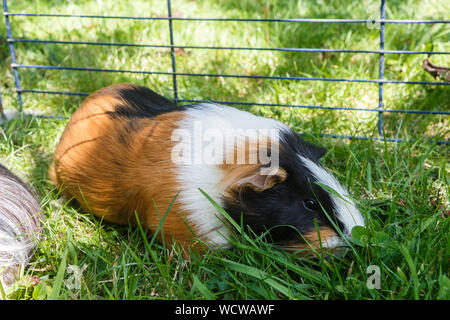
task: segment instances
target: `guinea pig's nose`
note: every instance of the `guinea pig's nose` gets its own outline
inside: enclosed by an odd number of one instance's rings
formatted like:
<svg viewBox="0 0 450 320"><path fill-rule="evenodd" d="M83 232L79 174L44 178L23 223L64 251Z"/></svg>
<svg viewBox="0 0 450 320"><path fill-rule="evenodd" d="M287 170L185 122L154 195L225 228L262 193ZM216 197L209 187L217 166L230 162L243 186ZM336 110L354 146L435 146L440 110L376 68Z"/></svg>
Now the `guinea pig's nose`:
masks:
<svg viewBox="0 0 450 320"><path fill-rule="evenodd" d="M342 234L342 236L337 236L332 239L328 246L328 248L332 253L334 256L341 257L347 252L350 247L349 240L351 237L346 234Z"/></svg>
<svg viewBox="0 0 450 320"><path fill-rule="evenodd" d="M332 250L333 255L337 257L343 257L348 250L349 250L349 247L347 246L343 246L336 248Z"/></svg>

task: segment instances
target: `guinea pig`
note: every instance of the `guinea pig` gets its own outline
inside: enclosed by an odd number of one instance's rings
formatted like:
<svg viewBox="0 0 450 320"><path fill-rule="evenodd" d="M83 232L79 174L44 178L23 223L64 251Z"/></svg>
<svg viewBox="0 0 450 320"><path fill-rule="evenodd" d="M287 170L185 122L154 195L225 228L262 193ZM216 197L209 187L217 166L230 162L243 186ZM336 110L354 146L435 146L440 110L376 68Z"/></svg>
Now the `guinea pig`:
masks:
<svg viewBox="0 0 450 320"><path fill-rule="evenodd" d="M41 208L37 199L31 190L23 181L8 170L4 166L0 165L0 281L4 289L7 288L18 278L20 268L24 268L33 254L41 232Z"/></svg>
<svg viewBox="0 0 450 320"><path fill-rule="evenodd" d="M214 206L200 191L204 191L238 223L250 228L254 234L266 237L268 241L288 250L319 248L332 249L346 244L343 237L350 237L352 228L365 222L345 188L318 162L327 150L305 141L285 124L224 105L207 103L179 106L147 88L131 84L116 84L99 90L88 96L79 109L74 112L61 137L49 173L54 184L69 198L74 198L88 211L108 221L119 224L136 223L136 213L140 223L151 231L155 231L168 208L171 207L163 223L165 241L178 243L185 247L201 242L215 248L229 248L230 228Z"/></svg>

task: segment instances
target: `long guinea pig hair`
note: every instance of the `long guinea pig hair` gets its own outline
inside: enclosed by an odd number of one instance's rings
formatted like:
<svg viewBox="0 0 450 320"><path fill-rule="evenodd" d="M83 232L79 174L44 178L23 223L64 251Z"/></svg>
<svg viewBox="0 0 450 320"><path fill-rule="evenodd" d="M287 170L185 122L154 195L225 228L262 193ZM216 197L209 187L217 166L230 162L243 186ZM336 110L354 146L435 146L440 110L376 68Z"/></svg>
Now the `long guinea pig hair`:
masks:
<svg viewBox="0 0 450 320"><path fill-rule="evenodd" d="M163 224L165 241L174 241L184 246L192 246L199 240L213 247L229 247L230 228L225 224L215 208L199 189L203 190L239 223L243 221L255 234L267 236L267 240L287 250L307 250L311 247L333 249L345 245L345 237L350 237L352 227L364 224L364 220L344 187L320 163L320 158L326 153L325 149L305 141L289 127L279 121L258 116L229 106L207 103L179 106L147 88L131 84L116 84L99 90L88 96L79 109L73 114L60 139L49 174L53 182L65 196L76 199L88 211L108 221L121 224L134 223L136 213L141 224L154 232L159 225L161 216L175 199ZM210 146L223 146L215 149Z"/></svg>
<svg viewBox="0 0 450 320"><path fill-rule="evenodd" d="M0 164L0 281L4 289L7 288L15 281L19 274L19 270L24 267L32 256L41 231L41 210L39 202L29 187L19 178Z"/></svg>

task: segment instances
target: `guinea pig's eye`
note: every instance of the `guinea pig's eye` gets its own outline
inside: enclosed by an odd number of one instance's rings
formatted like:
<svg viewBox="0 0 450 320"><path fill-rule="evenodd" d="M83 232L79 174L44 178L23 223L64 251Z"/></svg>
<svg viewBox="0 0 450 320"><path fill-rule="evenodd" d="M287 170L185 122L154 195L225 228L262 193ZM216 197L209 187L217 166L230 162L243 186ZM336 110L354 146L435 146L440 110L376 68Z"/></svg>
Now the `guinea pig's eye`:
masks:
<svg viewBox="0 0 450 320"><path fill-rule="evenodd" d="M303 205L305 209L309 211L314 212L317 207L317 202L311 199L304 199L303 201Z"/></svg>

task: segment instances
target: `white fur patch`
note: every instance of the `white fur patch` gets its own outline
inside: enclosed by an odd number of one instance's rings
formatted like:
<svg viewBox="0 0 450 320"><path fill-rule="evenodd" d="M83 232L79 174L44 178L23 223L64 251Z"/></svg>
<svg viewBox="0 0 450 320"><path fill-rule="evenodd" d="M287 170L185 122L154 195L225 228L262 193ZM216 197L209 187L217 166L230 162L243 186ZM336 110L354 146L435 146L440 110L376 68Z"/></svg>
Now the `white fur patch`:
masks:
<svg viewBox="0 0 450 320"><path fill-rule="evenodd" d="M229 229L222 223L223 219L213 206L200 192L197 188L201 188L204 191L222 207L224 204L220 196L224 193L218 186L218 182L224 178L224 172L218 168L216 164L177 164L178 168L177 173L177 180L183 188L179 195L179 199L184 209L189 213L188 217L189 221L197 228L199 236L213 246L226 247L228 246ZM193 134L195 127L201 123L202 130L215 129L223 133L230 129L240 129L244 130L251 129L283 129L287 127L278 121L257 116L250 113L226 106L211 104L203 104L185 111L185 118L178 123L178 129L187 130ZM224 157L226 155L222 154L220 156ZM182 143L190 143L186 141Z"/></svg>
<svg viewBox="0 0 450 320"><path fill-rule="evenodd" d="M351 200L347 191L336 179L332 174L316 163L305 157L299 156L301 160L317 180L319 182L335 190L340 196L330 193L329 193L336 211L336 215L338 219L344 226L343 233L350 238L352 228L355 226L364 226L365 224L364 220L361 214L355 206L354 202Z"/></svg>
<svg viewBox="0 0 450 320"><path fill-rule="evenodd" d="M322 241L323 242L322 245L323 248L334 248L336 247L345 245L345 243L338 235L334 235Z"/></svg>
<svg viewBox="0 0 450 320"><path fill-rule="evenodd" d="M32 254L35 243L33 237L38 236L40 207L33 195L19 183L13 179L6 176L0 175L0 280L4 286L11 284L17 274L17 269L27 263Z"/></svg>

